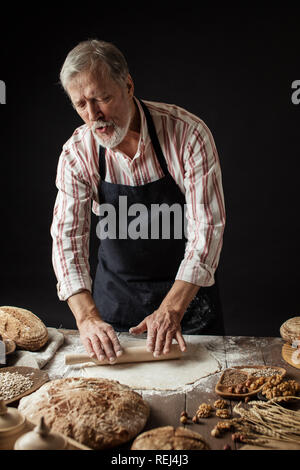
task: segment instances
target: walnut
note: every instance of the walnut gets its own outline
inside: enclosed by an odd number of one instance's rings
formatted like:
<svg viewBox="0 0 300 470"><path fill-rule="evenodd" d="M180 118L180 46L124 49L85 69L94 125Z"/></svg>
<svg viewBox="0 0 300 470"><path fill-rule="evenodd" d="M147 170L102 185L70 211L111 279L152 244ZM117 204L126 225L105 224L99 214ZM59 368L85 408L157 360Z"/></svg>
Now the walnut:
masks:
<svg viewBox="0 0 300 470"><path fill-rule="evenodd" d="M224 400L223 399L219 399L214 402L214 407L218 409L223 409L228 407L228 403Z"/></svg>
<svg viewBox="0 0 300 470"><path fill-rule="evenodd" d="M211 412L213 409L211 405L204 403L202 404L201 404L196 412L196 417L199 418L208 418L211 414Z"/></svg>
<svg viewBox="0 0 300 470"><path fill-rule="evenodd" d="M216 416L221 418L224 419L229 419L230 417L230 413L228 409L220 409L216 411Z"/></svg>
<svg viewBox="0 0 300 470"><path fill-rule="evenodd" d="M276 375L278 376L272 376L268 382L264 386L262 390L262 394L269 400L276 397L283 397L294 396L298 393L300 389L300 385L294 380L288 380L284 381L282 376Z"/></svg>
<svg viewBox="0 0 300 470"><path fill-rule="evenodd" d="M219 430L219 431L224 432L231 431L233 426L230 422L220 422L222 421L218 422L216 426Z"/></svg>

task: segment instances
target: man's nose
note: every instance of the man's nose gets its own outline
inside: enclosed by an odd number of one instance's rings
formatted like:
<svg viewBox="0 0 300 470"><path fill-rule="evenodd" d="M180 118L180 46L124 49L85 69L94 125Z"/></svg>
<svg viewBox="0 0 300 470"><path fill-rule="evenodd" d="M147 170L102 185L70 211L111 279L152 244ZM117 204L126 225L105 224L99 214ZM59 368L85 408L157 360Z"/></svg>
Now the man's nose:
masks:
<svg viewBox="0 0 300 470"><path fill-rule="evenodd" d="M104 115L98 103L94 102L89 102L87 106L88 110L88 116L90 121L96 121L104 118Z"/></svg>

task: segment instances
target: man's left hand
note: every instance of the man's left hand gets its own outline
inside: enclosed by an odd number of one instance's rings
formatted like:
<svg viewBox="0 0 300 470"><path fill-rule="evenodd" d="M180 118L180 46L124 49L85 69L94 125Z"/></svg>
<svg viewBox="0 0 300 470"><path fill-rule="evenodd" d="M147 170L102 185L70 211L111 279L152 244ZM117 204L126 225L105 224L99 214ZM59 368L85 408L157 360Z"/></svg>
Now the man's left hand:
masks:
<svg viewBox="0 0 300 470"><path fill-rule="evenodd" d="M170 350L173 338L176 339L182 352L186 351L186 345L183 336L182 336L180 323L183 315L171 308L164 306L160 306L160 307L135 327L132 328L128 331L132 334L137 335L147 331L147 350L153 353L154 357L158 357L162 354L167 354Z"/></svg>

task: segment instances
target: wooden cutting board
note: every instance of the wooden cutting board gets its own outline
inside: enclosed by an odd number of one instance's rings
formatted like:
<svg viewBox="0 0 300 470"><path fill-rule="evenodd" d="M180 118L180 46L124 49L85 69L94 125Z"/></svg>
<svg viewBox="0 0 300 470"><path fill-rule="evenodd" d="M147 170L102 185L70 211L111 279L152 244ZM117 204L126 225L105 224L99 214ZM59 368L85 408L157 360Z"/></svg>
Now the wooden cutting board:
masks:
<svg viewBox="0 0 300 470"><path fill-rule="evenodd" d="M8 400L4 400L6 405L17 401L23 397L35 391L39 388L45 383L49 381L49 377L47 373L38 369L33 368L29 367L17 366L11 367L0 368L0 375L6 372L12 373L16 372L24 376L29 378L33 383L32 387L24 392Z"/></svg>
<svg viewBox="0 0 300 470"><path fill-rule="evenodd" d="M289 343L285 343L282 348L282 356L285 361L290 365L295 368L300 369L300 350L292 347ZM298 351L299 358L299 360L298 358L299 363L294 362L293 357L294 353L296 356Z"/></svg>

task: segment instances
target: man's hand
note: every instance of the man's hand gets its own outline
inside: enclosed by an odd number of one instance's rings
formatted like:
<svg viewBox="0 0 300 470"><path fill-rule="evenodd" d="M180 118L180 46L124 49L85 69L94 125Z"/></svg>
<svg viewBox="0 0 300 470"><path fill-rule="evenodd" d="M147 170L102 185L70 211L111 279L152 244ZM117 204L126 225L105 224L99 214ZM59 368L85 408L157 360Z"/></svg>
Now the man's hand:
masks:
<svg viewBox="0 0 300 470"><path fill-rule="evenodd" d="M181 328L180 323L183 316L169 308L160 306L160 308L147 317L138 325L128 330L132 334L140 334L147 331L147 350L153 353L154 357L160 356L162 354L167 354L170 350L173 338L176 339L182 352L186 351L186 345L181 332Z"/></svg>
<svg viewBox="0 0 300 470"><path fill-rule="evenodd" d="M86 351L91 357L95 357L100 361L101 361L107 358L112 363L116 361L116 358L122 355L122 349L117 336L112 326L100 319L94 318L87 318L79 323L78 326L81 341L85 347Z"/></svg>
<svg viewBox="0 0 300 470"><path fill-rule="evenodd" d="M101 361L106 358L111 362L115 362L116 358L122 354L122 349L117 336L112 326L102 320L90 292L88 291L83 291L68 298L68 304L75 317L79 332L81 341L85 347L86 351L91 357L95 357Z"/></svg>
<svg viewBox="0 0 300 470"><path fill-rule="evenodd" d="M176 339L182 352L186 351L186 345L181 332L181 321L186 310L191 301L197 293L200 287L196 285L180 280L176 280L162 302L159 308L137 325L128 331L132 334L140 334L147 331L147 347L148 351L153 352L156 357L162 354L167 354L170 350L173 338Z"/></svg>

